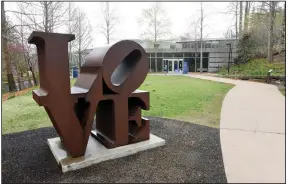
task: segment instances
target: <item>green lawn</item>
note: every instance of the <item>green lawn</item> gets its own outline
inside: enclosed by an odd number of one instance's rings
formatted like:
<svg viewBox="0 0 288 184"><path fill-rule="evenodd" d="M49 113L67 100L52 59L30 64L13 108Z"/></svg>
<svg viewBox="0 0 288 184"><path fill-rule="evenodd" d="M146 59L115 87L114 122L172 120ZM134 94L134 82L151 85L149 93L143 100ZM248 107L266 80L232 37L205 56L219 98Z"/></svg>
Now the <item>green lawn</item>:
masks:
<svg viewBox="0 0 288 184"><path fill-rule="evenodd" d="M286 88L282 85L277 85L279 92L285 96L286 96Z"/></svg>
<svg viewBox="0 0 288 184"><path fill-rule="evenodd" d="M150 74L140 88L140 89L150 91L150 111L143 111L145 116L152 116L163 117L187 121L203 125L214 127L219 127L220 114L222 101L225 95L233 86L233 85L203 80L180 76L150 76ZM39 107L33 99L30 93L10 99L2 103L2 133L6 134L7 133L18 132L52 125L43 107ZM75 80L71 82L74 84Z"/></svg>

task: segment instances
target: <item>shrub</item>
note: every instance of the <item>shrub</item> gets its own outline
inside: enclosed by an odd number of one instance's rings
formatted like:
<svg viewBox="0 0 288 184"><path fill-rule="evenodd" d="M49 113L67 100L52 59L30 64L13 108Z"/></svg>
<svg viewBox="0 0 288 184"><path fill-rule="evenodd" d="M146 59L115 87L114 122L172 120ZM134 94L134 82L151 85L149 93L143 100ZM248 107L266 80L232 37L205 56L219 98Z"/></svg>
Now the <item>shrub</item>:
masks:
<svg viewBox="0 0 288 184"><path fill-rule="evenodd" d="M234 75L253 76L266 76L268 71L271 69L273 69L271 76L285 76L285 63L281 63L277 62L270 63L265 59L261 59L255 59L251 60L245 64L233 65L230 67L230 71L229 75ZM227 69L225 66L218 71L219 74L225 75L229 74L227 73Z"/></svg>
<svg viewBox="0 0 288 184"><path fill-rule="evenodd" d="M237 51L238 55L236 59L235 60L235 64L237 64L237 65L246 63L251 59L257 55L255 55L256 51L256 42L253 38L250 33L247 33L243 35L243 36L239 41L237 45Z"/></svg>

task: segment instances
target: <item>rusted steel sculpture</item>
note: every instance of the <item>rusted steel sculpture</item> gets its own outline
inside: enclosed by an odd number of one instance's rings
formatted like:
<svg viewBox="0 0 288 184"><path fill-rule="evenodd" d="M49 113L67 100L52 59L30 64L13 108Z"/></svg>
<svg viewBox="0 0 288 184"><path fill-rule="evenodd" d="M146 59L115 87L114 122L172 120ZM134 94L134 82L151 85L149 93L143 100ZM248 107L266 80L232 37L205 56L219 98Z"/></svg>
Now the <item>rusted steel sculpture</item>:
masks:
<svg viewBox="0 0 288 184"><path fill-rule="evenodd" d="M136 90L144 81L148 72L148 60L147 55L144 50L138 43L127 40L121 41L111 46L98 48L92 51L87 57L81 68L79 76L74 86L70 89L69 61L68 56L68 42L74 40L76 36L69 34L64 34L37 32L33 32L30 36L28 42L37 46L38 61L40 80L40 89L33 90L33 98L40 106L44 106L47 113L69 154L73 157L84 156L95 115L96 113L96 133L91 135L108 148L112 148L129 144L149 139L150 131L149 120L141 117L141 109L149 110L149 92Z"/></svg>

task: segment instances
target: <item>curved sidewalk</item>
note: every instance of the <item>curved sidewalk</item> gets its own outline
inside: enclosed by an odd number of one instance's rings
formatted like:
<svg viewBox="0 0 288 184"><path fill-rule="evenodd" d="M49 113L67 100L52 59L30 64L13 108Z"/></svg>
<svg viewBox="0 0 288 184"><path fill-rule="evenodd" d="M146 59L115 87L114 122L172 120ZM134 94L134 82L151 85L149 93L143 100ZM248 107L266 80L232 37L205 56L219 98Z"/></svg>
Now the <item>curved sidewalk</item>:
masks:
<svg viewBox="0 0 288 184"><path fill-rule="evenodd" d="M278 90L276 86L261 83L228 79L193 74L189 74L190 77L234 84L237 85L229 91L225 97L222 105L220 125L220 131L221 145L227 181L241 183L248 182L267 183L279 183L285 182L285 98Z"/></svg>

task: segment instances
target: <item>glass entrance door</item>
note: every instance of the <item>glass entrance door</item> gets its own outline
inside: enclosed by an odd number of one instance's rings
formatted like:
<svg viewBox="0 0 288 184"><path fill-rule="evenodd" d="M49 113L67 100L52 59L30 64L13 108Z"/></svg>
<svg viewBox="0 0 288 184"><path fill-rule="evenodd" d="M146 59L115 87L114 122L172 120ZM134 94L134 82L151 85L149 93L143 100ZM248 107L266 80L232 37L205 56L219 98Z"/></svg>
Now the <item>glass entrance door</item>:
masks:
<svg viewBox="0 0 288 184"><path fill-rule="evenodd" d="M172 60L168 60L168 72L172 72L173 70L173 61Z"/></svg>
<svg viewBox="0 0 288 184"><path fill-rule="evenodd" d="M177 72L179 68L178 65L178 60L174 60L174 71Z"/></svg>
<svg viewBox="0 0 288 184"><path fill-rule="evenodd" d="M179 73L178 72L182 73L183 71L183 59L163 59L163 63L164 67L163 65L164 69L167 64L167 68L168 72L175 72Z"/></svg>

